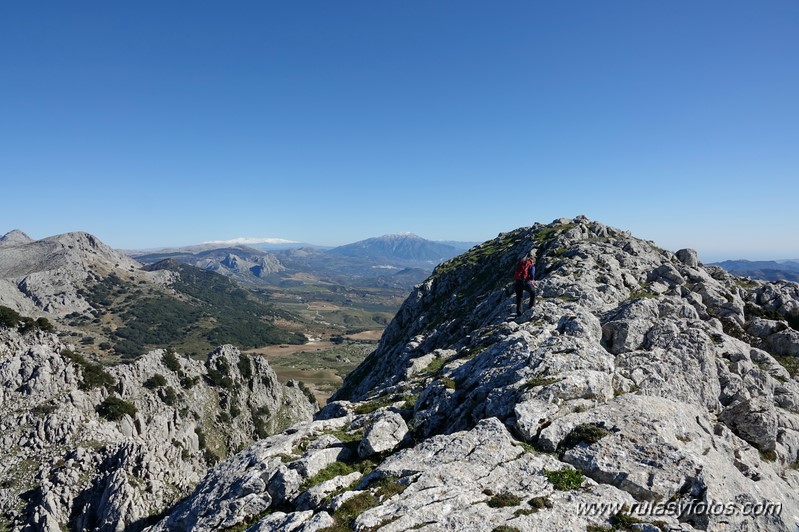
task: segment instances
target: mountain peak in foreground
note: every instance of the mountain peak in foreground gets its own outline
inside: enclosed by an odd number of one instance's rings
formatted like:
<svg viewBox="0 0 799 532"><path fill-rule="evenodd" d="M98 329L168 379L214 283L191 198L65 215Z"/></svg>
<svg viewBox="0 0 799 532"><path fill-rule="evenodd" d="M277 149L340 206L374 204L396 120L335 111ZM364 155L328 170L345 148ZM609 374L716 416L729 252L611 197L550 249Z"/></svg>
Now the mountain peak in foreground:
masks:
<svg viewBox="0 0 799 532"><path fill-rule="evenodd" d="M799 522L799 381L799 284L749 281L700 264L693 250L671 252L619 230L579 217L507 232L441 265L409 296L372 354L347 379L333 400L312 420L264 440L220 464L201 481L193 495L176 506L153 530L217 530L235 526L252 531L289 530L483 530L776 530L795 531ZM509 319L516 305L509 290L514 263L531 250L538 257L538 303L518 320Z"/></svg>

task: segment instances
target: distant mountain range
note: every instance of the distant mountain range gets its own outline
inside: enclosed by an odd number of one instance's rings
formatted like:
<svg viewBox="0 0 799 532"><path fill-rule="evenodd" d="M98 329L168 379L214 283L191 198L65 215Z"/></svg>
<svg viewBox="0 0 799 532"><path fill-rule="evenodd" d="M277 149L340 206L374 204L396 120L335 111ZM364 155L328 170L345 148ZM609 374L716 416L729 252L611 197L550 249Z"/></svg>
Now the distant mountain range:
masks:
<svg viewBox="0 0 799 532"><path fill-rule="evenodd" d="M429 241L411 233L394 234L368 239L331 249L330 253L342 256L355 257L368 257L380 259L410 261L433 266L459 254L461 250L450 245Z"/></svg>
<svg viewBox="0 0 799 532"><path fill-rule="evenodd" d="M225 275L248 285L274 285L304 283L297 277L360 287L391 287L409 289L425 279L437 264L458 255L471 246L470 242L456 242L444 243L427 240L411 233L380 236L333 248L305 245L288 241L254 242L248 245L232 243L255 239L246 239L151 251L131 251L127 253L144 264L152 264L165 259L171 259ZM271 246L285 246L282 250ZM262 249L268 246L273 248L268 251Z"/></svg>
<svg viewBox="0 0 799 532"><path fill-rule="evenodd" d="M213 271L247 284L258 284L258 281L270 274L286 270L274 254L266 252L245 245L217 247L213 244L202 244L202 245L162 250L151 252L129 252L131 256L144 264L153 264L168 259L187 264L206 270Z"/></svg>
<svg viewBox="0 0 799 532"><path fill-rule="evenodd" d="M278 238L256 238L240 237L228 240L203 242L200 246L209 248L246 246L265 251L273 251L304 248L308 247L325 250L337 248L334 246L327 246ZM397 236L399 241L406 236L418 238L427 243L438 244L454 248L460 251L465 251L480 243L476 241L436 241L426 240L411 233L397 233L369 239L337 247L344 248L365 243L380 245L380 242L371 242L376 241L390 240ZM163 248L155 251L164 251ZM135 254L139 252L131 251ZM188 249L184 247L179 249Z"/></svg>
<svg viewBox="0 0 799 532"><path fill-rule="evenodd" d="M712 265L718 266L735 275L770 281L785 280L799 282L799 259L794 260L764 261L730 260L714 263Z"/></svg>
<svg viewBox="0 0 799 532"><path fill-rule="evenodd" d="M68 233L34 241L19 230L0 237L0 305L27 316L48 318L54 321L60 331L74 340L85 352L109 357L113 354L131 360L153 347L175 346L191 353L207 351L227 342L246 348L275 343L305 343L304 335L282 329L273 323L278 320L291 321L295 316L276 309L264 296L245 290L229 279L214 273L218 268L225 272L244 272L255 277L277 271L282 267L272 255L249 248L199 251L196 256L173 251L155 259L156 264L142 268L140 263L106 245L92 235L80 232ZM193 256L199 267L181 260Z"/></svg>

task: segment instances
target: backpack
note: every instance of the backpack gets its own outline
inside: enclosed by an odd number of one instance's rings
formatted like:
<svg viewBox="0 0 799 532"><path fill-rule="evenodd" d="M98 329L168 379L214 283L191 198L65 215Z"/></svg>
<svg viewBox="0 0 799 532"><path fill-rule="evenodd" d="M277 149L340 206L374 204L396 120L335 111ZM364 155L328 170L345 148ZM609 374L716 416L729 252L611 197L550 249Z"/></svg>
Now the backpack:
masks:
<svg viewBox="0 0 799 532"><path fill-rule="evenodd" d="M518 262L514 272L514 279L517 281L525 281L529 280L529 272L532 261L527 259L523 259Z"/></svg>

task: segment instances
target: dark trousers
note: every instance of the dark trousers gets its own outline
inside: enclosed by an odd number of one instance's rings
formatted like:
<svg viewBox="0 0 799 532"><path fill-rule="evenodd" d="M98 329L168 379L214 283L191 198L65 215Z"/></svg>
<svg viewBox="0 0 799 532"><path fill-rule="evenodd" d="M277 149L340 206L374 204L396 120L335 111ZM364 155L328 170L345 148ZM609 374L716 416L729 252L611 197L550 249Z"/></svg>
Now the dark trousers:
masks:
<svg viewBox="0 0 799 532"><path fill-rule="evenodd" d="M514 286L516 297L516 310L517 314L522 314L521 306L523 299L524 291L527 291L530 295L529 309L533 307L535 302L535 290L532 281L528 280L529 281L515 281Z"/></svg>

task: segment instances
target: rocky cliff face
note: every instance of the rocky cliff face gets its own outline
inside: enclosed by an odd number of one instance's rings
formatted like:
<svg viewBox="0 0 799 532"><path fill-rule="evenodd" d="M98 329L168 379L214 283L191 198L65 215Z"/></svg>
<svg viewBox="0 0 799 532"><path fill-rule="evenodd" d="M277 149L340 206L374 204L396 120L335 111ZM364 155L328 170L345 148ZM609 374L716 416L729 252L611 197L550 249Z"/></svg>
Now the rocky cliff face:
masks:
<svg viewBox="0 0 799 532"><path fill-rule="evenodd" d="M33 331L24 335L4 328L0 332L0 498L0 529L27 530L140 530L167 507L188 494L212 464L258 439L310 418L314 409L297 383L282 386L262 357L244 357L232 346L221 346L202 363L164 349L148 353L131 364L105 368L69 350L56 335Z"/></svg>
<svg viewBox="0 0 799 532"><path fill-rule="evenodd" d="M253 531L280 530L477 530L796 530L799 525L799 384L796 379L799 350L799 284L752 282L700 264L691 249L671 253L623 232L580 217L505 233L440 266L408 298L372 355L346 379L344 387L315 419L260 442L211 470L194 493L152 529L157 530L213 530L232 526ZM531 250L538 256L538 303L519 319L512 319L514 300L508 289L515 260Z"/></svg>

